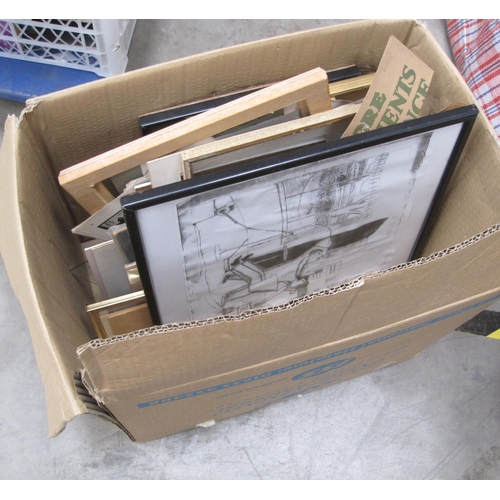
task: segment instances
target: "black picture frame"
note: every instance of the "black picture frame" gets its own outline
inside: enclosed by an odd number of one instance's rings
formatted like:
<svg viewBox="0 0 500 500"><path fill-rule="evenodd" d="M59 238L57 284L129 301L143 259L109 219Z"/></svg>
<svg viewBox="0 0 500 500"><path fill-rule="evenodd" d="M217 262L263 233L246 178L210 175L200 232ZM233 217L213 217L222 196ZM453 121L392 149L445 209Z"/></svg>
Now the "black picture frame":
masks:
<svg viewBox="0 0 500 500"><path fill-rule="evenodd" d="M191 321L218 315L236 315L248 308L260 308L278 304L271 300L249 300L273 290L271 275L276 270L278 286L289 285L292 291L280 290L291 300L316 290L312 286L315 269L312 259L326 266L327 258L333 274L337 273L332 262L341 255L346 262L354 259L349 271L370 262L358 275L379 270L370 259L376 260L379 247L389 245L385 252L399 255L393 262L381 253L382 269L419 257L427 229L432 226L434 213L450 180L478 112L475 105L462 107L338 140L275 154L181 182L124 197L122 204L150 312L155 324ZM235 235L242 227L238 203L243 207L248 192L256 195L251 209L245 215L259 213L249 217L243 228L250 242L249 233L270 231L269 241L252 236L257 243L252 247L246 242L245 251L228 264L225 257L239 241ZM293 194L280 196L279 202L300 215L283 217L283 205L279 210L287 225L276 237L277 250L269 250L273 231L279 232L277 219L272 223L271 210L265 206L257 207L269 190L280 187ZM231 244L226 248L214 246L215 257L196 264L196 253L202 255L213 243L210 235L218 218L226 222L233 220L225 229ZM403 208L403 213L391 213L386 217L378 217L388 206L387 188ZM354 189L360 191L351 201L359 206L354 211L343 202L334 202L332 193L338 191L337 198L347 200ZM305 191L301 192L300 182L317 183L307 191L316 197L305 210ZM215 282L226 285L231 280L239 285L233 290L215 293ZM208 283L208 299L203 296L203 290L191 281L201 277ZM197 247L193 248L194 234L209 220ZM359 247L367 256L352 257L348 250ZM200 215L206 204L214 215L202 220ZM355 278L348 272L344 278L339 270L339 284ZM214 314L204 315L211 308L202 302L215 302ZM164 270L159 263L163 259L174 259ZM302 208L293 199L294 188L301 198ZM400 227L393 235L387 227ZM291 267L290 281L283 278ZM361 213L358 225L352 221ZM405 184L396 184L401 175ZM377 181L379 192L371 188ZM228 201L238 197L232 207ZM369 202L372 215L365 210ZM345 231L334 232L336 225ZM321 191L322 174L326 180ZM326 282L334 286L336 278ZM305 274L308 265L312 274ZM263 248L261 255L254 249Z"/></svg>
<svg viewBox="0 0 500 500"><path fill-rule="evenodd" d="M139 123L144 135L149 134L172 125L190 117L194 116L252 93L261 87L248 89L225 95L216 96L203 100L174 107L140 116ZM328 82L331 83L354 77L360 76L361 72L357 66L349 66L349 67L332 70L327 72Z"/></svg>

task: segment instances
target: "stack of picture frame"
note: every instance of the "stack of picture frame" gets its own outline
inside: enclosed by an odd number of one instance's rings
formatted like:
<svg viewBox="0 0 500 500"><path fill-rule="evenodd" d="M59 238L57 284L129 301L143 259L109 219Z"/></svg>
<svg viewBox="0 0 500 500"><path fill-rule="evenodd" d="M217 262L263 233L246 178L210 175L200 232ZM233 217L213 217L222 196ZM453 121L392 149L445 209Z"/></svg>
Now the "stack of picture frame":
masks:
<svg viewBox="0 0 500 500"><path fill-rule="evenodd" d="M129 276L134 276L134 292L102 300L86 307L100 338L161 324L191 322L219 316L236 316L250 310L274 307L418 257L427 231L432 226L433 209L442 197L479 110L473 105L463 106L342 139L341 134L360 107L356 102L336 102L345 95L360 97L373 80L373 75L352 74L334 84L324 70L316 69L285 82L236 95L189 104L140 119L146 135L137 141L61 173L60 182L91 214L92 230L81 235L100 237L120 246L109 234L110 223L125 222L135 262ZM143 176L117 199L104 188L103 180L141 163ZM201 139L204 144L191 146Z"/></svg>

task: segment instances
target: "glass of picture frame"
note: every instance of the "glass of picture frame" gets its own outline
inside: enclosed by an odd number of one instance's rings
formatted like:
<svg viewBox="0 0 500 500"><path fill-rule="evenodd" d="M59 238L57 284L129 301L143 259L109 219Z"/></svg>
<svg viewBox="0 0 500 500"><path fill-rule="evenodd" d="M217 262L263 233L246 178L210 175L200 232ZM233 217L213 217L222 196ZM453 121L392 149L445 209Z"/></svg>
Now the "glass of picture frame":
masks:
<svg viewBox="0 0 500 500"><path fill-rule="evenodd" d="M432 221L433 210L450 179L478 111L473 104L330 142L307 146L241 163L215 172L122 198L122 204L145 294L153 322L159 324L193 321L223 315L237 315L249 309L272 307L326 288L334 287L367 273L384 269L407 261L418 255L422 238Z"/></svg>

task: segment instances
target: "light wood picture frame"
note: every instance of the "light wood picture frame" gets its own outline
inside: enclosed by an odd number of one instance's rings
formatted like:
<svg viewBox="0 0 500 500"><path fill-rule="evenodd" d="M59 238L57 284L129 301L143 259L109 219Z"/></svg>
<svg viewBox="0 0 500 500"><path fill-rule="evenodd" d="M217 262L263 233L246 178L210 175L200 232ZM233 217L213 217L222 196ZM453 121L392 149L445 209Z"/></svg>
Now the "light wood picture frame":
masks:
<svg viewBox="0 0 500 500"><path fill-rule="evenodd" d="M233 101L121 146L61 171L58 178L61 186L92 215L101 209L115 198L101 182L129 169L158 157L163 156L201 140L292 104L298 103L304 116L330 110L331 106L326 71L317 68Z"/></svg>
<svg viewBox="0 0 500 500"><path fill-rule="evenodd" d="M86 306L86 311L90 319L98 338L105 339L115 335L118 335L153 326L145 295L143 290L91 304Z"/></svg>
<svg viewBox="0 0 500 500"><path fill-rule="evenodd" d="M279 124L187 149L152 161L146 164L152 188L187 179L212 171L223 166L229 162L247 161L252 158L298 147L306 144L324 141L328 139L324 129L332 124L352 118L359 109L360 104L347 104L340 107L321 113ZM226 154L233 152L231 156Z"/></svg>

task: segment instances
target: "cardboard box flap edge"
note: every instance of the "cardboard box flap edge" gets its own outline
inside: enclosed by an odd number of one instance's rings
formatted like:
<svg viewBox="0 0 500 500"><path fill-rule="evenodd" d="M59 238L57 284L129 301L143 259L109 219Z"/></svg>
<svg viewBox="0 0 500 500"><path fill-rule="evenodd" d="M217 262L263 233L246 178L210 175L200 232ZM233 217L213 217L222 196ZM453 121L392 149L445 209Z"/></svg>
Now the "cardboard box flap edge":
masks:
<svg viewBox="0 0 500 500"><path fill-rule="evenodd" d="M252 310L235 317L221 316L203 321L158 326L103 340L96 339L80 347L77 354L95 397L99 400L106 391L128 390L132 386L151 387L153 391L157 385L175 385L233 370L235 366L261 363L267 360L305 350L337 338L336 325L340 323L363 284L363 279L359 278L335 289L297 299L287 304L260 310ZM333 295L336 295L335 307L327 307ZM310 325L310 318L314 318L314 324ZM283 328L283 323L287 323L287 329ZM308 335L300 334L306 330Z"/></svg>
<svg viewBox="0 0 500 500"><path fill-rule="evenodd" d="M98 401L98 396L94 393L93 393L91 385L89 386L84 370L81 371L83 372L74 374L74 384L79 397L83 404L86 406L88 414L94 415L107 421L112 423L118 427L134 442L135 439L129 432L112 414L105 406L102 401Z"/></svg>
<svg viewBox="0 0 500 500"><path fill-rule="evenodd" d="M103 402L107 393L129 392L132 388L149 387L153 392L159 386L172 386L230 371L235 365L259 364L275 356L281 357L304 351L374 329L382 329L386 323L395 324L437 308L449 308L466 300L468 293L476 294L487 288L492 289L499 285L494 276L474 282L474 268L467 265L471 258L471 252L480 252L487 264L494 264L497 254L490 242L500 238L500 223L462 243L424 258L365 275L352 287L342 287L333 294L310 295L306 301L281 307L279 318L272 309L234 319L221 317L203 322L159 326L104 340L94 340L78 348L78 355L95 398ZM414 306L420 294L427 287L431 288L427 297ZM235 321L245 322L245 336L241 336ZM276 322L291 325L286 332L279 331ZM450 268L457 269L444 285L443 280L449 273ZM471 284L469 289L463 290L459 284L464 281ZM288 339L292 339L286 347L276 348ZM315 333L302 336L298 335L301 330ZM300 320L309 317L307 327ZM447 266L439 261L448 257Z"/></svg>
<svg viewBox="0 0 500 500"><path fill-rule="evenodd" d="M68 365L56 350L44 318L31 276L30 267L26 253L24 227L18 205L19 199L17 176L18 138L18 119L10 115L5 124L5 133L0 154L0 194L2 213L0 228L1 254L6 266L9 278L16 296L20 302L27 321L44 389L47 406L49 436L53 437L63 431L67 423L79 414L87 413L87 409L76 394L72 378L72 372L67 369Z"/></svg>
<svg viewBox="0 0 500 500"><path fill-rule="evenodd" d="M148 388L132 387L127 391L109 392L103 395L102 402L127 428L136 441L146 441L193 428L203 422L222 419L248 411L274 402L340 382L396 364L410 359L500 297L500 287L463 299L457 303L436 308L414 317L296 353L183 384L165 387L152 391ZM229 409L216 415L212 413L217 407L226 405ZM235 394L234 399L223 400L231 391ZM256 400L254 405L247 404L250 399Z"/></svg>
<svg viewBox="0 0 500 500"><path fill-rule="evenodd" d="M418 330L432 324L448 319L460 316L460 321L457 326L463 323L462 315L466 313L473 315L477 314L481 309L486 307L496 300L500 299L500 287L463 299L455 303L441 306L416 316L381 327L365 331L347 338L339 339L298 352L289 354L270 360L239 368L231 371L210 376L203 379L207 383L229 374L236 375L244 372L249 369L270 367L273 363L293 359L306 353L314 353L330 347L349 343L364 344L363 340L390 331L394 331L401 335L405 333ZM168 387L168 390L176 391L181 388L190 387L195 381ZM389 360L387 366L397 363L401 360ZM147 392L148 396L156 393ZM103 404L110 401L103 399ZM158 393L166 391L161 389ZM390 337L390 333L384 336ZM130 390L135 391L136 387Z"/></svg>

